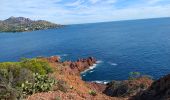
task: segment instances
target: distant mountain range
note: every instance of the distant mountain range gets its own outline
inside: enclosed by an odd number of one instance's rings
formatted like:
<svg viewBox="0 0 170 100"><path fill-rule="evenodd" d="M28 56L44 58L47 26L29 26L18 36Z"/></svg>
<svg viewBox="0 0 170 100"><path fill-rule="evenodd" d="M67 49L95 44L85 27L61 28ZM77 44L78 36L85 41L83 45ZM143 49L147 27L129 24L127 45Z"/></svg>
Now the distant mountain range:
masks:
<svg viewBox="0 0 170 100"><path fill-rule="evenodd" d="M39 20L35 21L28 18L20 17L11 17L7 19L2 21L1 19L0 22L0 32L20 32L29 31L40 30L44 29L59 28L63 26L63 25L53 23L43 20Z"/></svg>

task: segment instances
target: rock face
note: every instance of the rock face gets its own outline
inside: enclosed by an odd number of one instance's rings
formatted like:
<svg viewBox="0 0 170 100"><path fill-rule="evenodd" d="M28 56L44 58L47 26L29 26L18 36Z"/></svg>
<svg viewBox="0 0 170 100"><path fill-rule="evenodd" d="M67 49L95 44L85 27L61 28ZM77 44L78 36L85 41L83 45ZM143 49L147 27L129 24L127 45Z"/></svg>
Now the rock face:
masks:
<svg viewBox="0 0 170 100"><path fill-rule="evenodd" d="M78 75L83 71L87 69L91 66L96 63L96 59L94 57L90 57L81 59L78 59L78 60L74 62L70 61L66 61L62 62L60 61L60 57L56 56L50 56L52 57L45 58L41 57L41 59L46 59L49 61L47 62L54 63L59 63L64 65L65 66L69 66L67 67L63 70L67 70L64 72L69 72L71 74L77 74Z"/></svg>
<svg viewBox="0 0 170 100"><path fill-rule="evenodd" d="M99 92L103 92L106 88L106 85L105 84L101 84L92 82L87 82L87 83L91 89Z"/></svg>
<svg viewBox="0 0 170 100"><path fill-rule="evenodd" d="M53 63L54 62L59 62L60 61L60 57L56 56L52 56L48 58L47 58L49 62Z"/></svg>
<svg viewBox="0 0 170 100"><path fill-rule="evenodd" d="M87 69L91 66L96 63L96 59L93 57L89 57L85 59L78 59L78 60L74 62L68 61L63 62L64 64L69 66L70 69L68 70L72 71L74 71L70 73L79 74L83 71Z"/></svg>
<svg viewBox="0 0 170 100"><path fill-rule="evenodd" d="M84 59L80 59L74 62L70 61L60 62L60 57L54 56L51 57L47 58L43 58L41 57L40 59L48 60L48 61L51 66L51 67L55 69L55 73L53 73L54 77L58 80L60 80L64 81L63 85L67 91L68 92L63 92L63 88L61 92L61 90L52 91L49 93L41 93L35 94L29 97L28 100L42 100L42 96L44 100L55 100L57 96L63 100L170 100L170 74L156 81L155 82L147 76L143 76L136 78L131 79L129 80L117 81L113 81L107 84L107 85L90 82L85 82L81 79L80 74L83 71L87 69L91 66L96 63L96 59L92 57L89 57ZM89 90L90 91L94 90L97 94L96 96L89 94Z"/></svg>
<svg viewBox="0 0 170 100"><path fill-rule="evenodd" d="M137 94L138 92L146 90L151 84L153 81L147 77L142 77L140 78L139 78L131 80L117 81L113 81L107 84L107 86L103 93L109 96L116 97L130 97Z"/></svg>
<svg viewBox="0 0 170 100"><path fill-rule="evenodd" d="M133 99L136 100L170 100L170 74L166 76L162 78L161 78L158 80L154 82L153 83L147 90L137 94Z"/></svg>
<svg viewBox="0 0 170 100"><path fill-rule="evenodd" d="M73 61L67 61L63 62L58 60L59 57L55 56L53 56L48 58L41 58L43 57L39 58L42 59L46 61L49 61L49 63L54 70L54 73L49 76L52 76L58 80L58 82L63 81L61 85L59 87L57 84L56 90L54 87L54 91L51 91L47 93L37 93L30 96L29 96L27 100L60 100L58 99L63 100L126 100L107 96L101 92L105 89L105 85L101 84L93 83L86 82L82 80L80 76L80 72L85 70L89 68L91 66L96 63L96 59L92 57L89 57L84 59L80 59L76 61L72 62ZM95 95L91 94L91 91L95 91L93 92L97 94ZM60 87L60 89L57 88Z"/></svg>

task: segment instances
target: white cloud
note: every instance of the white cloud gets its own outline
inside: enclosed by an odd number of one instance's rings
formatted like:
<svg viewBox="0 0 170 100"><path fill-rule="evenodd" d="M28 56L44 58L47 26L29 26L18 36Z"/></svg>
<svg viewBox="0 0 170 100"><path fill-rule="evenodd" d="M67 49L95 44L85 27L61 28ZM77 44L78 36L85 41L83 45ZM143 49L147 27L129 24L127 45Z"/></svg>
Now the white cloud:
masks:
<svg viewBox="0 0 170 100"><path fill-rule="evenodd" d="M65 6L79 6L85 1L83 0L77 0L77 1L65 4L67 5Z"/></svg>
<svg viewBox="0 0 170 100"><path fill-rule="evenodd" d="M170 17L170 4L160 5L159 2L161 0L148 0L141 4L137 3L138 4L132 4L124 7L118 8L117 2L121 2L119 0L89 0L87 3L87 0L74 0L74 2L69 1L63 2L65 0L14 0L8 1L10 0L1 0L0 3L1 4L0 9L0 19L5 19L11 16L19 16L28 17L34 19L42 19L52 21L58 23L64 24L81 23L99 22L108 21L118 20L135 19L143 18L162 17ZM125 0L122 0L125 2L122 2L124 4L129 1Z"/></svg>
<svg viewBox="0 0 170 100"><path fill-rule="evenodd" d="M114 3L118 0L88 0L93 4L99 3L112 4Z"/></svg>

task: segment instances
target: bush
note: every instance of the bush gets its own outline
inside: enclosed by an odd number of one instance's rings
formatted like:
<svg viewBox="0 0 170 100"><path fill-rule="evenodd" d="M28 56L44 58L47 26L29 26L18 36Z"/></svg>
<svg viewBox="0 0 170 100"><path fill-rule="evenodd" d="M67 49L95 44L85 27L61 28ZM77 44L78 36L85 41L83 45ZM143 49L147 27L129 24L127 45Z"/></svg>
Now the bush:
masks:
<svg viewBox="0 0 170 100"><path fill-rule="evenodd" d="M96 91L92 90L90 90L89 93L90 95L95 96L97 95Z"/></svg>
<svg viewBox="0 0 170 100"><path fill-rule="evenodd" d="M141 76L140 72L130 72L129 75L129 80L131 80L136 79L141 77Z"/></svg>
<svg viewBox="0 0 170 100"><path fill-rule="evenodd" d="M20 61L22 62L8 62L0 63L0 75L5 79L9 79L9 72L12 72L13 77L13 81L15 81L11 84L14 85L19 85L27 80L28 81L30 82L33 81L33 73L39 73L41 75L45 75L51 72L52 72L52 67L51 69L48 63L49 62L44 61L40 59L27 59L25 58Z"/></svg>
<svg viewBox="0 0 170 100"><path fill-rule="evenodd" d="M44 61L40 59L28 59L24 58L20 61L22 62L8 62L0 63L0 69L12 70L14 75L14 77L19 75L20 70L23 68L28 69L34 73L38 73L42 75L44 75L52 72L52 67L51 69L48 63L49 62Z"/></svg>
<svg viewBox="0 0 170 100"><path fill-rule="evenodd" d="M32 75L34 76L34 83L27 81L23 83L22 84L21 86L23 94L26 95L33 94L39 92L46 92L51 90L53 85L57 82L53 79L51 78L50 78L46 75L41 75L37 73Z"/></svg>
<svg viewBox="0 0 170 100"><path fill-rule="evenodd" d="M17 85L19 85L19 86L26 81L33 82L34 82L35 78L34 80L33 72L28 69L24 68L23 67L20 71L20 73L16 81L17 81Z"/></svg>
<svg viewBox="0 0 170 100"><path fill-rule="evenodd" d="M0 63L0 74L6 78L8 77L8 73L10 70L13 74L13 76L14 78L19 76L19 72L21 68L20 64L17 62L3 62L5 63Z"/></svg>
<svg viewBox="0 0 170 100"><path fill-rule="evenodd" d="M43 92L51 90L52 86L54 85L56 81L48 76L47 74L51 72L52 72L52 70L47 62L40 59L22 59L21 62L8 62L0 63L0 98L8 100L17 100L12 98L18 98L23 96L20 94L24 93L24 95L32 94L38 92ZM35 73L37 74L34 74ZM8 99L9 98L11 99Z"/></svg>
<svg viewBox="0 0 170 100"><path fill-rule="evenodd" d="M29 59L23 58L25 59L22 59L20 63L22 67L22 68L26 68L30 70L35 73L40 73L38 74L44 75L52 72L52 70L49 65L48 62L44 61L40 59Z"/></svg>
<svg viewBox="0 0 170 100"><path fill-rule="evenodd" d="M54 100L60 100L62 99L58 96L56 96Z"/></svg>
<svg viewBox="0 0 170 100"><path fill-rule="evenodd" d="M14 86L15 80L14 82L13 73L11 71L9 72L5 70L1 70L0 73L1 71L0 80L0 97L1 99L10 100L17 100L22 98L21 92L20 89Z"/></svg>

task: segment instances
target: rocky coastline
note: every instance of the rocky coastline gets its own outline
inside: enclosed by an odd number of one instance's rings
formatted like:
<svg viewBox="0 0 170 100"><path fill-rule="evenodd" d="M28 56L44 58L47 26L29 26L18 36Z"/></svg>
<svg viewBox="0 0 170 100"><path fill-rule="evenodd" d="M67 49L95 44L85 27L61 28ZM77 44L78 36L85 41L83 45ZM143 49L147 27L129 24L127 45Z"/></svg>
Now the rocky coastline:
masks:
<svg viewBox="0 0 170 100"><path fill-rule="evenodd" d="M59 81L58 82L53 88L53 90L46 92L42 92L34 93L26 98L28 100L169 100L170 98L170 75L163 77L158 80L154 81L154 80L147 76L143 76L137 77L130 79L121 81L117 81L113 80L107 84L102 84L94 82L86 82L82 80L80 76L82 72L88 69L92 66L97 63L97 60L93 57L83 58L73 62L74 61L60 61L60 57L56 56L53 56L49 57L41 57L35 58L41 60L48 62L50 66L54 71L54 72L48 75L54 78Z"/></svg>
<svg viewBox="0 0 170 100"><path fill-rule="evenodd" d="M69 92L65 94L65 93L62 94L58 92L43 93L35 94L29 97L28 100L35 100L35 98L38 98L43 97L47 100L48 99L49 100L50 97L53 98L55 94L56 95L57 95L63 99L61 100L167 100L170 87L169 87L168 83L170 83L169 81L167 82L170 78L169 76L166 76L164 80L164 78L157 81L154 81L148 77L145 76L137 78L132 80L116 81L109 82L108 84L101 84L93 82L86 82L82 80L81 81L80 74L81 72L88 69L91 66L96 63L97 60L93 57L89 57L85 59L78 59L78 60L74 62L68 61L60 62L60 58L56 56L52 56L54 57L44 58L42 59L47 59L52 65L53 67L57 67L53 65L58 65L58 64L62 66L66 66L68 67L63 67L60 69L61 73L59 74L63 74L63 77L61 79L66 81L67 83L71 84L72 87L77 88L71 92L75 95L70 99L68 95L68 94L71 95L71 93ZM165 94L161 94L165 96L159 96L159 99L153 99L155 95L159 95L155 92L161 92L165 90L166 89L168 89ZM93 96L89 95L88 92L88 91L92 90L95 91L97 95ZM162 90L153 92L152 90L158 88L164 87ZM152 91L153 96L149 95L149 96L145 94ZM164 98L165 98L166 96L166 99L161 99ZM161 84L164 86L160 86ZM167 84L165 86L163 84ZM48 95L48 96L45 95L49 94Z"/></svg>

